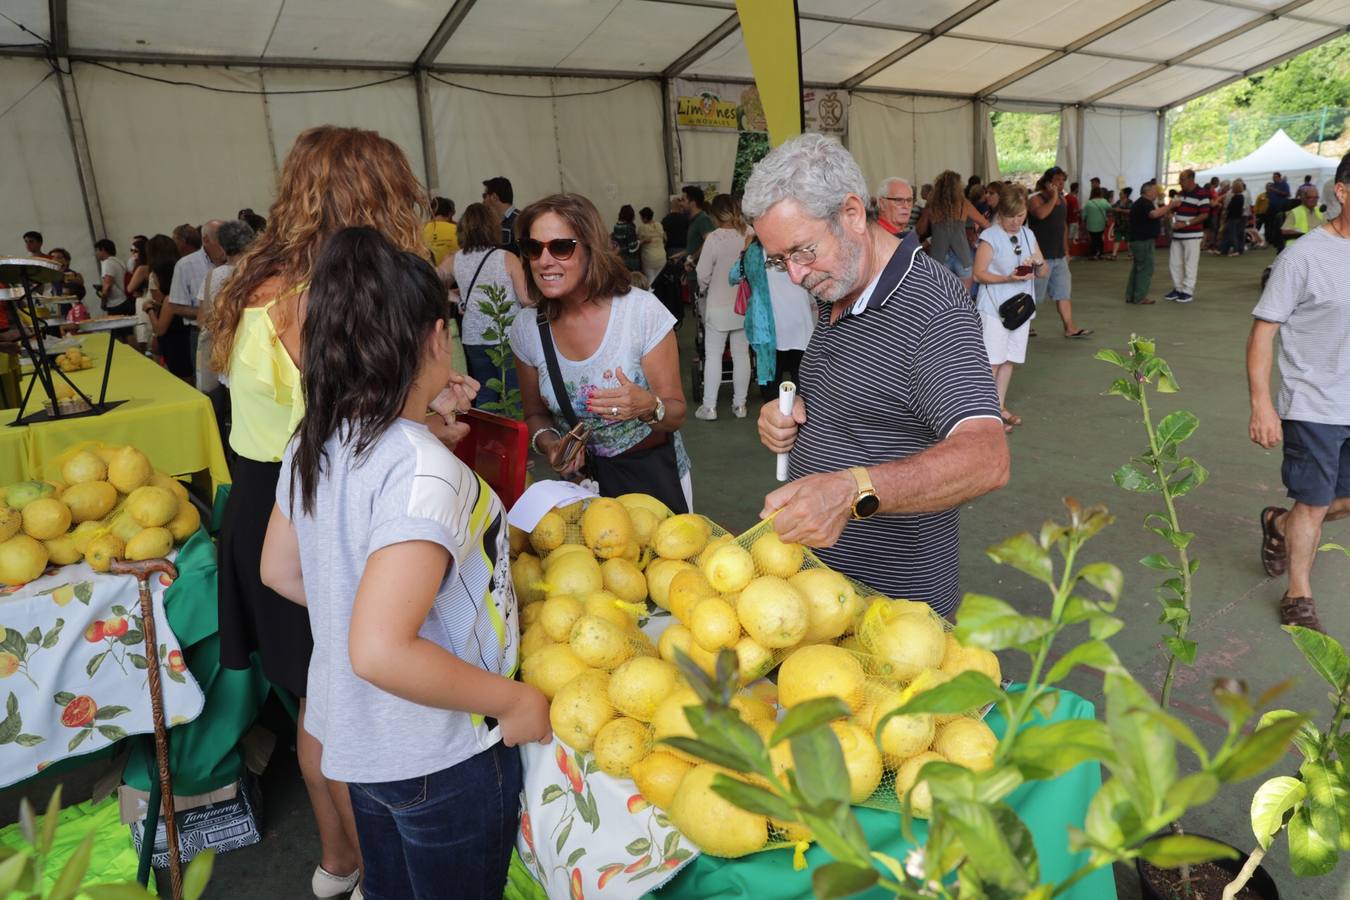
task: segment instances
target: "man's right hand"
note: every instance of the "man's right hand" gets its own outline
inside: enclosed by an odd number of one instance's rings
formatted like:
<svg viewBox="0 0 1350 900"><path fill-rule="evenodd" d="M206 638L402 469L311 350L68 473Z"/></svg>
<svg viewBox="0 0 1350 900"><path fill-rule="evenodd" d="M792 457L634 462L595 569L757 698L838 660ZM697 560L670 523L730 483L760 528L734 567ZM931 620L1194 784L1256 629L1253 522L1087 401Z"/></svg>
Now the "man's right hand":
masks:
<svg viewBox="0 0 1350 900"><path fill-rule="evenodd" d="M531 686L518 683L518 698L507 713L498 719L503 743L509 747L535 742L546 744L552 741L552 731L549 714L549 701L539 690Z"/></svg>
<svg viewBox="0 0 1350 900"><path fill-rule="evenodd" d="M799 427L807 421L805 403L801 397L797 396L794 401L793 410L791 416L785 416L780 412L777 399L766 403L762 407L758 422L758 428L761 441L767 448L776 453L789 452L793 447Z"/></svg>
<svg viewBox="0 0 1350 900"><path fill-rule="evenodd" d="M1252 441L1266 449L1270 449L1282 441L1282 422L1278 414L1270 403L1265 403L1253 407L1249 428L1249 435Z"/></svg>

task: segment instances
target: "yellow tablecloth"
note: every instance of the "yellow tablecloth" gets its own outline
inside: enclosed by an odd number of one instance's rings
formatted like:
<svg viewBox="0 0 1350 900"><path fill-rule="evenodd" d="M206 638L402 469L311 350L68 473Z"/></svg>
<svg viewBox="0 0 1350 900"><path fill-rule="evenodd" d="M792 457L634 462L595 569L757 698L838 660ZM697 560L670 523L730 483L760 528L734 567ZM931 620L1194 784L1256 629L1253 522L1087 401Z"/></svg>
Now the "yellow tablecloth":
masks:
<svg viewBox="0 0 1350 900"><path fill-rule="evenodd" d="M123 343L116 346L106 399L127 401L103 415L42 422L24 426L12 426L18 409L0 410L0 485L24 480L59 479L59 472L44 470L44 461L53 459L71 445L86 441L134 445L147 455L154 467L175 477L208 470L215 488L231 480L211 402L206 396ZM108 334L95 334L82 338L83 351L93 360L93 368L68 374L74 384L96 401L108 347ZM40 409L43 396L39 385L30 399L30 409Z"/></svg>

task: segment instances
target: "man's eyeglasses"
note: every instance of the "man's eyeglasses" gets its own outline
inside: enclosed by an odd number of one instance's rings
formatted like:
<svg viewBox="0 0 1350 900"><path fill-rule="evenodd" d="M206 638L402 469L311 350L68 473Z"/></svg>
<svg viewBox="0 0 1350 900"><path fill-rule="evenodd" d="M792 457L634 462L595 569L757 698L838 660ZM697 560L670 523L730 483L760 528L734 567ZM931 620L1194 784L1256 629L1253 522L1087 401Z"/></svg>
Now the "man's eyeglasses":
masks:
<svg viewBox="0 0 1350 900"><path fill-rule="evenodd" d="M788 262L801 266L806 266L815 261L818 242L795 250L785 256L779 255L765 257L765 267L778 271L786 271Z"/></svg>
<svg viewBox="0 0 1350 900"><path fill-rule="evenodd" d="M912 206L914 203L914 197L900 197L884 196L879 198L880 199L890 201L899 204Z"/></svg>
<svg viewBox="0 0 1350 900"><path fill-rule="evenodd" d="M552 258L561 261L569 259L574 253L578 245L578 240L558 238L544 242L531 238L520 241L520 246L523 253L529 260L534 261L540 259L546 246Z"/></svg>

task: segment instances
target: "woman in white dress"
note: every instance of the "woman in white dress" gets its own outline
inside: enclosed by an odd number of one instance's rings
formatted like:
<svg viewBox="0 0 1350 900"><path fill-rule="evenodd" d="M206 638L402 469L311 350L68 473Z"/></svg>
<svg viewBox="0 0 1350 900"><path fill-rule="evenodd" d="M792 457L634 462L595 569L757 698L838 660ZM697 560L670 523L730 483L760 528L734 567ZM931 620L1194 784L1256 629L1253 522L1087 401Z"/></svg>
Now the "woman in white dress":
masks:
<svg viewBox="0 0 1350 900"><path fill-rule="evenodd" d="M1013 331L1004 326L999 314L1000 305L1020 293L1031 293L1034 277L1048 277L1048 267L1030 229L1025 226L1027 211L1027 194L1021 185L1006 183L1001 185L993 223L980 234L973 269L974 281L978 284L977 307L981 318L986 349L996 383L1005 431L1010 431L1023 420L1008 410L1006 399L1014 365L1024 363L1031 317Z"/></svg>
<svg viewBox="0 0 1350 900"><path fill-rule="evenodd" d="M704 331L704 395L695 415L698 419L713 420L717 418L717 402L721 378L721 357L729 340L733 361L733 387L732 412L737 419L746 417L746 399L751 373L749 346L744 329L744 315L736 313L734 308L738 287L730 283L729 274L746 245L750 230L742 218L737 201L728 194L719 194L710 205L709 212L718 227L705 238L697 264L697 274L700 292L706 296L703 307Z"/></svg>

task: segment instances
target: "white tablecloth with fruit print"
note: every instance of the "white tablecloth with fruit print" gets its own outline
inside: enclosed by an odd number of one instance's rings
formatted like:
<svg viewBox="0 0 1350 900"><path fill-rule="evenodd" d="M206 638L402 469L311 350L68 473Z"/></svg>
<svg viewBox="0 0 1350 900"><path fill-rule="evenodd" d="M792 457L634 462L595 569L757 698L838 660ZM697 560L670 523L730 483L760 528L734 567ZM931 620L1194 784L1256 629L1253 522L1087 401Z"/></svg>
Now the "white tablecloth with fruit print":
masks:
<svg viewBox="0 0 1350 900"><path fill-rule="evenodd" d="M52 569L35 581L0 593L0 789L32 776L57 760L98 750L129 735L154 731L138 587L134 577L95 573L85 562ZM151 582L166 723L177 724L194 719L203 710L203 694L185 666L181 649L165 618L163 598L171 579L157 573Z"/></svg>

